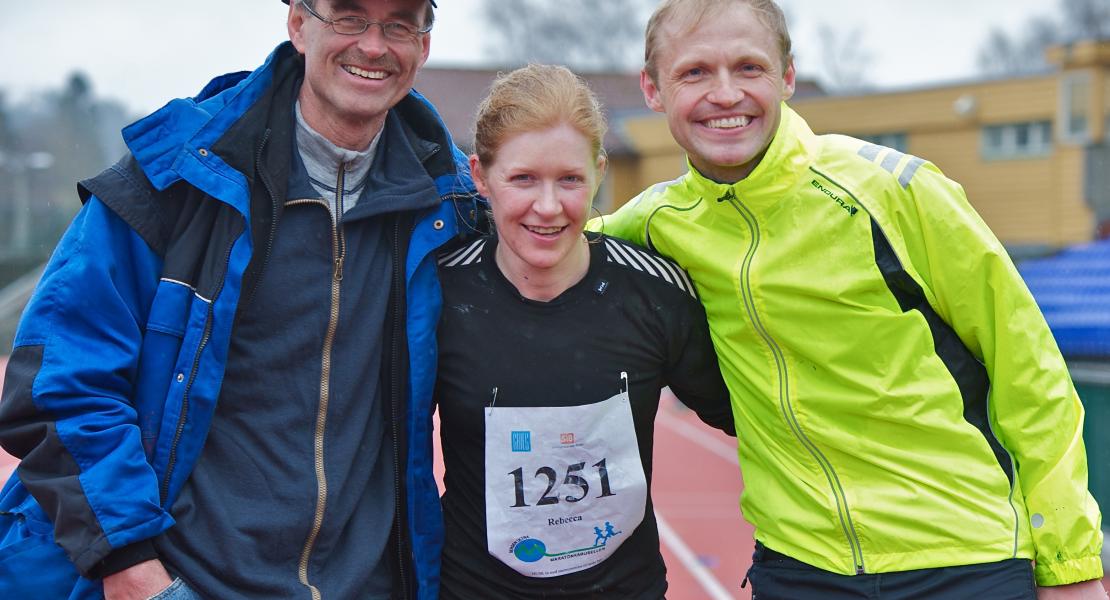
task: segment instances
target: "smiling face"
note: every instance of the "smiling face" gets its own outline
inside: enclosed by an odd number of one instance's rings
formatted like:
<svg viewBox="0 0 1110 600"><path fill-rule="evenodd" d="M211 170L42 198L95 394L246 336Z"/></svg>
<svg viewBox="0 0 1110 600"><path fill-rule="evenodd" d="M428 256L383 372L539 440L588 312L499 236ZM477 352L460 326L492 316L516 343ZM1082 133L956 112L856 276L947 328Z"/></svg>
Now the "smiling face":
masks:
<svg viewBox="0 0 1110 600"><path fill-rule="evenodd" d="M665 25L660 36L656 75L654 79L645 71L641 73L641 87L650 108L666 114L672 137L686 150L693 165L700 173L719 182L732 183L744 178L755 168L774 136L781 116L781 102L793 95L795 76L793 65L784 66L777 38L749 5L733 1L718 14L704 16L691 28L680 30L672 25Z"/></svg>
<svg viewBox="0 0 1110 600"><path fill-rule="evenodd" d="M303 116L311 127L341 147L358 150L364 149L382 127L387 112L410 91L417 71L427 59L430 49L429 34L423 34L411 41L395 41L385 38L380 27L372 25L360 35L343 35L335 33L328 24L312 16L295 1L288 17L289 36L295 47L305 58L305 75L299 97ZM383 22L398 21L418 27L424 24L427 0L317 0L312 7L324 18L333 19L352 16Z"/></svg>
<svg viewBox="0 0 1110 600"><path fill-rule="evenodd" d="M492 164L483 165L476 155L471 157L471 166L478 191L489 200L499 239L497 250L497 264L511 281L569 278L589 265L589 253L582 233L589 213L592 199L605 168L605 158L594 156L591 140L569 124L563 123L547 128L511 134L498 145Z"/></svg>

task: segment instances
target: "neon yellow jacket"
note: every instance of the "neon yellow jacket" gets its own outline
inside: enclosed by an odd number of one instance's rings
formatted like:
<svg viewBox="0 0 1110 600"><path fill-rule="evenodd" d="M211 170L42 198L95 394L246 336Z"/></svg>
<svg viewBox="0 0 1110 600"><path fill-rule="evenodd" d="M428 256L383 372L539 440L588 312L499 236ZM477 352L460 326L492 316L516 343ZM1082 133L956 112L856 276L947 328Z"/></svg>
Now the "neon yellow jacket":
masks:
<svg viewBox="0 0 1110 600"><path fill-rule="evenodd" d="M722 370L732 394L744 481L743 512L765 545L823 569L845 574L884 572L990 562L1016 557L1035 558L1038 584L1057 585L1102 577L1100 513L1087 488L1087 467L1082 437L1083 411L1062 357L1039 310L1003 248L968 203L961 187L924 160L844 136L815 136L801 117L784 105L781 125L763 160L747 178L731 186L710 181L693 170L675 181L656 185L593 226L671 256L691 274L705 306Z"/></svg>

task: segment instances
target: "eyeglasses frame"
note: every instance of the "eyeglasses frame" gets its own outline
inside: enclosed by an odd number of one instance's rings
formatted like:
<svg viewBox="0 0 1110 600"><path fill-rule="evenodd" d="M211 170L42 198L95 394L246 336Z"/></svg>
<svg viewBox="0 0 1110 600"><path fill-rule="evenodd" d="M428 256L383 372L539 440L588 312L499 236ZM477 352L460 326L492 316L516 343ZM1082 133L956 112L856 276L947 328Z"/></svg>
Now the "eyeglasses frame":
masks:
<svg viewBox="0 0 1110 600"><path fill-rule="evenodd" d="M300 0L300 3L308 13L327 25L333 32L339 35L363 35L372 25L376 25L381 29L383 37L389 40L401 42L409 42L417 40L421 36L430 32L432 28L432 23L419 28L414 28L408 24L396 21L378 21L356 16L349 16L338 19L330 19L321 15L305 0ZM335 26L338 21L361 22L363 28L359 31L345 32L337 30ZM392 26L399 26L404 29L392 29L392 31L400 31L404 33L404 37L391 36L386 28L387 25Z"/></svg>

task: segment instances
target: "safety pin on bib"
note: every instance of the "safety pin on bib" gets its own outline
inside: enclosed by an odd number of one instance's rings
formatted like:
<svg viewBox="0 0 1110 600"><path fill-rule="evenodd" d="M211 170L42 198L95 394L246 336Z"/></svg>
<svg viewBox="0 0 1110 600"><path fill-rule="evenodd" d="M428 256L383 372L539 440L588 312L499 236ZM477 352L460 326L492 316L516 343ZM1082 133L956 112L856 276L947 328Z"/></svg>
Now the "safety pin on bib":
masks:
<svg viewBox="0 0 1110 600"><path fill-rule="evenodd" d="M491 400L489 406L488 405L487 417L492 415L492 411L495 405L497 398L499 388L495 386L492 389L491 396Z"/></svg>
<svg viewBox="0 0 1110 600"><path fill-rule="evenodd" d="M622 371L621 373L622 385L623 388L622 393L627 394L629 390L629 384L628 377L627 373Z"/></svg>

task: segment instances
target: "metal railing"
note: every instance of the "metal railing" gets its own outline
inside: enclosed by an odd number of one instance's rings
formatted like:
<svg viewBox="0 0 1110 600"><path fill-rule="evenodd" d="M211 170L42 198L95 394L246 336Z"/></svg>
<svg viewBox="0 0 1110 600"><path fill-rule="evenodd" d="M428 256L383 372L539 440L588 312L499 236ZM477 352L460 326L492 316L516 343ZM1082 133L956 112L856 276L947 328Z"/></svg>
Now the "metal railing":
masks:
<svg viewBox="0 0 1110 600"><path fill-rule="evenodd" d="M8 354L11 350L11 345L19 319L25 306L30 298L45 268L45 263L31 270L0 290L0 354Z"/></svg>

